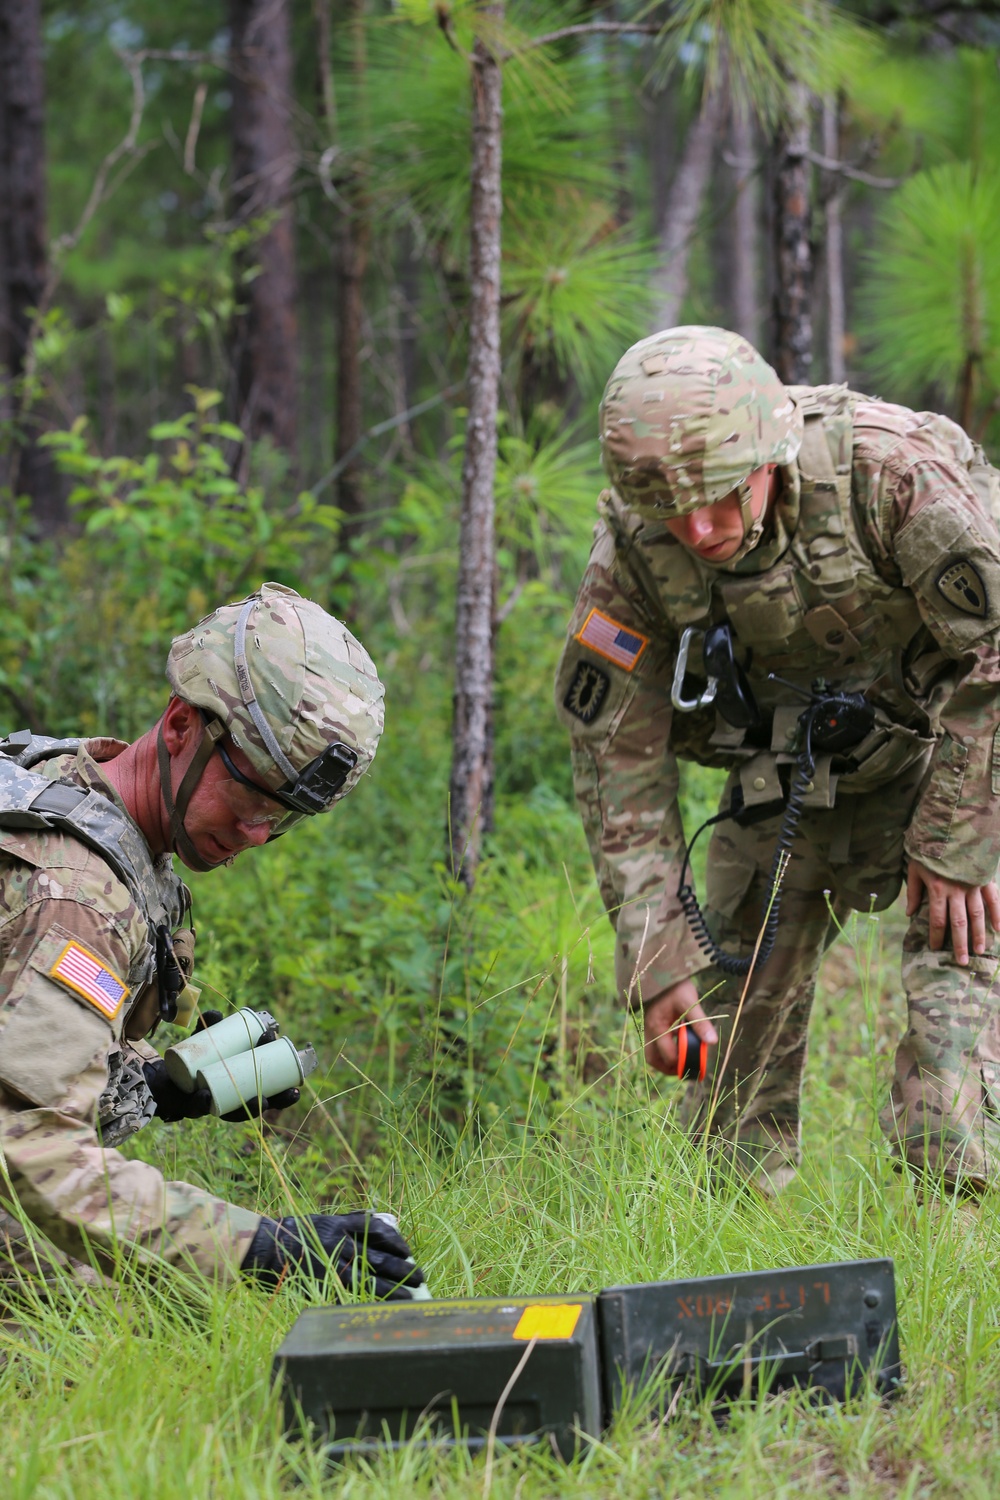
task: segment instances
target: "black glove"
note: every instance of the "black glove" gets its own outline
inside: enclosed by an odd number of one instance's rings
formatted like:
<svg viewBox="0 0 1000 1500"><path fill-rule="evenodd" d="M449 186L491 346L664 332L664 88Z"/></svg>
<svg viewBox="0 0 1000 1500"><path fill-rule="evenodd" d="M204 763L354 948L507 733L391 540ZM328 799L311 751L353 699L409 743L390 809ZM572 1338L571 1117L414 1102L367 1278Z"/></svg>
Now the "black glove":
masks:
<svg viewBox="0 0 1000 1500"><path fill-rule="evenodd" d="M408 1300L411 1288L419 1286L426 1280L422 1271L408 1262L411 1250L396 1230L365 1210L341 1215L314 1214L275 1220L263 1217L240 1268L273 1288L285 1272L301 1271L321 1283L332 1267L345 1287L352 1290L370 1289L378 1299Z"/></svg>
<svg viewBox="0 0 1000 1500"><path fill-rule="evenodd" d="M210 1092L205 1088L191 1093L186 1092L170 1079L163 1059L143 1063L143 1071L147 1085L155 1103L157 1118L170 1123L184 1119L201 1117L211 1113L212 1099Z"/></svg>
<svg viewBox="0 0 1000 1500"><path fill-rule="evenodd" d="M199 1090L189 1093L183 1090L168 1077L165 1061L159 1060L143 1063L145 1079L156 1106L156 1117L169 1123L184 1119L202 1117L211 1113L212 1099L209 1090ZM221 1117L226 1122L239 1123L259 1116L263 1111L284 1109L298 1102L300 1095L299 1088L290 1088L268 1097L254 1097ZM223 1019L221 1011L209 1010L201 1014L191 1034L196 1034ZM255 1045L259 1046L274 1040L277 1035L277 1027L266 1030Z"/></svg>

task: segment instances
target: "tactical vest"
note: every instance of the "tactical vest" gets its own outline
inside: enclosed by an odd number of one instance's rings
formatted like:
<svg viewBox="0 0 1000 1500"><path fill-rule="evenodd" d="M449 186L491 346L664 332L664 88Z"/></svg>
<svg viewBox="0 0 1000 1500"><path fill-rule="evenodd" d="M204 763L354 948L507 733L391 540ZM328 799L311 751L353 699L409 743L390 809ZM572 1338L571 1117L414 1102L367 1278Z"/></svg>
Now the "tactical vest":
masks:
<svg viewBox="0 0 1000 1500"><path fill-rule="evenodd" d="M156 976L156 928L166 924L171 931L184 923L191 906L187 890L165 861L157 866L138 828L110 799L99 792L50 778L32 768L54 756L77 753L82 741L55 739L22 731L0 742L0 848L3 832L59 832L78 840L99 855L126 887L147 925L147 942L142 953L134 959L126 981L135 1000Z"/></svg>
<svg viewBox="0 0 1000 1500"><path fill-rule="evenodd" d="M924 625L913 593L879 574L858 537L851 504L854 414L868 399L840 386L790 388L805 421L797 468L801 488L797 521L786 550L772 565L758 572L726 572L709 568L671 538L662 523L642 523L612 495L604 507L623 567L621 576L638 582L652 623L674 639L685 629L728 620L758 703L771 720L771 737L766 752L719 719L675 714L671 744L679 754L711 765L732 766L753 758L755 775L744 783L750 802L775 795L775 764L792 760L803 703L790 689L767 680L770 671L805 689L821 678L832 688L864 693L876 710L876 729L851 753L856 769L840 764L842 790L867 792L931 753L937 711L951 692L961 668L943 652ZM995 512L999 477L965 433L947 418L928 418ZM817 804L832 805L831 760L817 766Z"/></svg>

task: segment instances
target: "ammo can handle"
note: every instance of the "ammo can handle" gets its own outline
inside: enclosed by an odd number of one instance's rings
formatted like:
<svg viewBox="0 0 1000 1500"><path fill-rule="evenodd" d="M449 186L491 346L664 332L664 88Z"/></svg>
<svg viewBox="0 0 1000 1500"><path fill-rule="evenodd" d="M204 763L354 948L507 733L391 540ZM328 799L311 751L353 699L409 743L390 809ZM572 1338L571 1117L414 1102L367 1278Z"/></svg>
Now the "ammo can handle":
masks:
<svg viewBox="0 0 1000 1500"><path fill-rule="evenodd" d="M668 1371L672 1375L692 1373L698 1370L711 1374L727 1371L738 1374L744 1370L754 1371L763 1367L772 1367L778 1375L807 1371L819 1364L833 1360L848 1360L856 1358L859 1354L857 1336L848 1334L816 1339L799 1351L778 1351L747 1357L734 1352L729 1358L718 1360L703 1360L697 1355L686 1354Z"/></svg>
<svg viewBox="0 0 1000 1500"><path fill-rule="evenodd" d="M346 1440L323 1445L322 1452L327 1459L337 1460L359 1454L374 1455L383 1451L397 1452L406 1449L421 1451L429 1449L448 1450L462 1449L474 1453L486 1450L489 1438L478 1435L471 1435L466 1439L458 1439L453 1436L422 1439L418 1442L397 1439L389 1440L375 1437ZM539 1444L542 1439L539 1433L522 1435L496 1435L494 1442L496 1447L530 1446Z"/></svg>

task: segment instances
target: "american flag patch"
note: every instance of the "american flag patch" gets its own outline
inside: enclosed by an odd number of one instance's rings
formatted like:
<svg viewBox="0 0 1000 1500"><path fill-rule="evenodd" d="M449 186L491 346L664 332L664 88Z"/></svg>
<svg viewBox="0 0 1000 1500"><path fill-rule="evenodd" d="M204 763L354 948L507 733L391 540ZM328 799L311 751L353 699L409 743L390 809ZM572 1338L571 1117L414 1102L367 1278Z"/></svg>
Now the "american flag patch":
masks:
<svg viewBox="0 0 1000 1500"><path fill-rule="evenodd" d="M648 637L625 627L593 607L576 639L582 644L629 672L633 670L648 644Z"/></svg>
<svg viewBox="0 0 1000 1500"><path fill-rule="evenodd" d="M117 1017L129 989L90 952L76 942L69 942L49 972L50 976L64 984L81 996L111 1021Z"/></svg>

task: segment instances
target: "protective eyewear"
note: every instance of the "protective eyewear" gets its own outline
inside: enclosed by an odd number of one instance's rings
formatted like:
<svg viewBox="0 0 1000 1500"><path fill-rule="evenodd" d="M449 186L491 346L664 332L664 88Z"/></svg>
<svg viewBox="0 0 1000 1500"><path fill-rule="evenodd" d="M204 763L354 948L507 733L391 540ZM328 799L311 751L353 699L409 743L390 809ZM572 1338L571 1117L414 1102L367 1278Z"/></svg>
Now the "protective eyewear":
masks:
<svg viewBox="0 0 1000 1500"><path fill-rule="evenodd" d="M295 781L277 789L268 788L246 776L235 764L220 740L214 744L230 776L240 784L297 814L314 815L326 810L341 790L357 763L357 753L339 741L333 742L325 747L324 751L297 775Z"/></svg>

